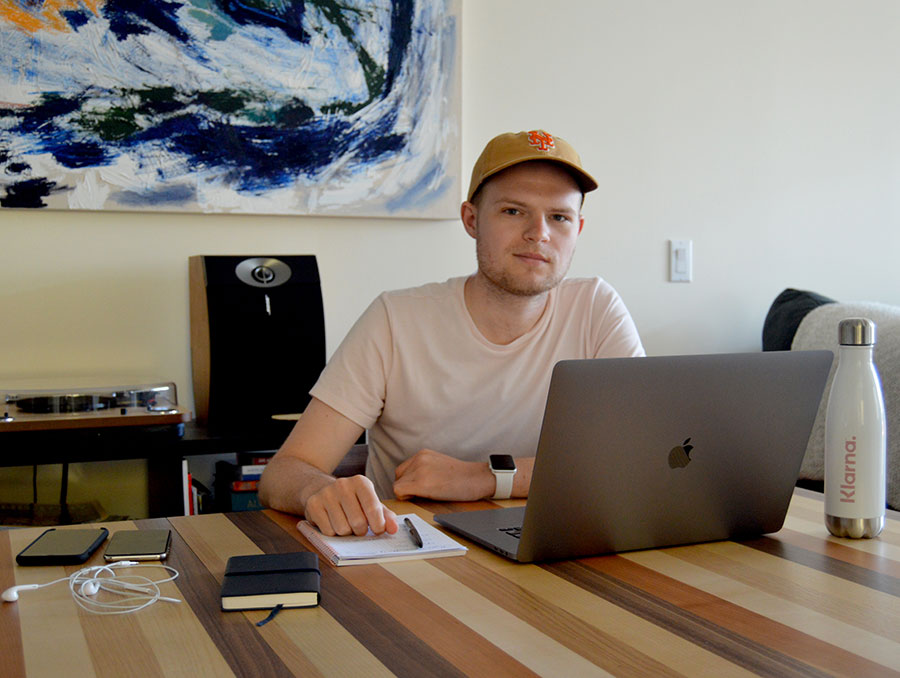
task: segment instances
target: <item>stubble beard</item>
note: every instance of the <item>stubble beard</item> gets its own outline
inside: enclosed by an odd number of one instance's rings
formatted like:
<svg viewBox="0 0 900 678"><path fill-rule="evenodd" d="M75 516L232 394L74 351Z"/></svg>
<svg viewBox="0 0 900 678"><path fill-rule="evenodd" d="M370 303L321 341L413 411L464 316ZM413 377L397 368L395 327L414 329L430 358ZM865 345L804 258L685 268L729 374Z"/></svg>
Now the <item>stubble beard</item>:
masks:
<svg viewBox="0 0 900 678"><path fill-rule="evenodd" d="M525 281L517 280L515 276L501 266L497 266L485 252L480 242L476 242L476 255L479 271L488 283L498 292L505 293L519 297L534 297L543 295L558 286L567 273L568 265L558 269L554 268L550 275L542 279Z"/></svg>

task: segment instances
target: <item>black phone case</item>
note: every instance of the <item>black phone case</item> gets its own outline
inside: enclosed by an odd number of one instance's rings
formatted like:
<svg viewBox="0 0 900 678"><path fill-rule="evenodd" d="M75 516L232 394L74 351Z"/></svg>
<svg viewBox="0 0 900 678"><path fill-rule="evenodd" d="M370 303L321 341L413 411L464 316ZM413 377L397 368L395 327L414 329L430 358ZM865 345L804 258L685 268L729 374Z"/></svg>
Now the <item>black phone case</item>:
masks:
<svg viewBox="0 0 900 678"><path fill-rule="evenodd" d="M52 528L42 533L19 553L16 557L17 564L22 566L41 565L53 565L78 564L86 562L91 555L106 539L109 533L107 528L99 528L100 532L98 536L90 546L82 552L78 554L55 554L29 555L27 552L29 548L48 533L56 529Z"/></svg>

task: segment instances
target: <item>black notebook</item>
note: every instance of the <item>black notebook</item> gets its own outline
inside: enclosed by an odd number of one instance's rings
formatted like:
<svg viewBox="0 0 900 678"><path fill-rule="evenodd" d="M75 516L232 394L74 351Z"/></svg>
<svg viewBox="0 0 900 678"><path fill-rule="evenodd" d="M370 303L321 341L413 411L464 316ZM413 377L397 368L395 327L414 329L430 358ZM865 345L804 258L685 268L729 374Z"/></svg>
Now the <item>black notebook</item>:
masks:
<svg viewBox="0 0 900 678"><path fill-rule="evenodd" d="M270 609L280 605L284 607L309 607L319 605L320 577L317 553L309 552L240 556L228 558L221 593L222 610Z"/></svg>

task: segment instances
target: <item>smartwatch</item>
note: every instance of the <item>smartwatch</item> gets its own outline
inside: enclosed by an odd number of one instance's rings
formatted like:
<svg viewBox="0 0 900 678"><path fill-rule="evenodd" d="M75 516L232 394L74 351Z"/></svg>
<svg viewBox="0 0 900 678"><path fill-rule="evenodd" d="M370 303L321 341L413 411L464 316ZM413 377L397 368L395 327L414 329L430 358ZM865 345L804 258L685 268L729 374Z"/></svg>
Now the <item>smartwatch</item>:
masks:
<svg viewBox="0 0 900 678"><path fill-rule="evenodd" d="M512 456L507 454L491 454L489 457L489 466L491 471L494 475L496 483L495 494L491 497L494 499L506 499L511 496L513 487L513 482L517 469L515 462Z"/></svg>

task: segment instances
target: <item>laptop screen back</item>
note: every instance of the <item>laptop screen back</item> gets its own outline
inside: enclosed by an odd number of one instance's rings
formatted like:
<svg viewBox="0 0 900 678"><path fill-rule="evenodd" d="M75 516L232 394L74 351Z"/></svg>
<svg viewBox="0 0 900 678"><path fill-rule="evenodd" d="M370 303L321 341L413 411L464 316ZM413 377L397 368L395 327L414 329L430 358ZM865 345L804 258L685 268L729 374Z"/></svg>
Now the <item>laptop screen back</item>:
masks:
<svg viewBox="0 0 900 678"><path fill-rule="evenodd" d="M829 351L813 351L562 361L554 368L517 557L519 561L545 560L732 538L778 531L783 522L833 358Z"/></svg>

